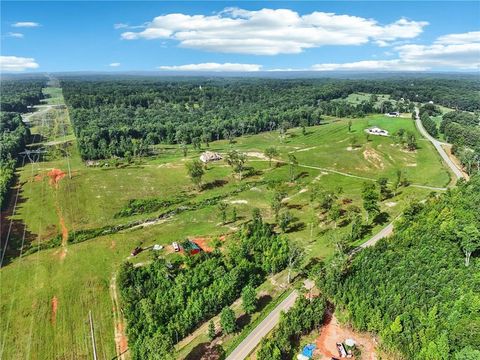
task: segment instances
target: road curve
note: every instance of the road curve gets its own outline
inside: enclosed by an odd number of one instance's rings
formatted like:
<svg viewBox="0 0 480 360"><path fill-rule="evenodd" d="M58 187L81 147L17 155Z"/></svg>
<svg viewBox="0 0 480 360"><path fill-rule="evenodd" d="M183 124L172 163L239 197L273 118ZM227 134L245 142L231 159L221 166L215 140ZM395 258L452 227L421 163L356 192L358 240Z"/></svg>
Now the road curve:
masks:
<svg viewBox="0 0 480 360"><path fill-rule="evenodd" d="M263 338L265 336L276 326L279 320L281 311L286 311L293 306L298 295L297 291L294 290L255 328L235 349L225 360L239 360L244 359L253 351Z"/></svg>
<svg viewBox="0 0 480 360"><path fill-rule="evenodd" d="M441 145L445 143L439 141L431 136L425 129L420 119L419 114L418 108L415 108L416 116L415 122L418 129L421 134L431 142L438 152L444 161L449 167L456 177L458 179L464 178L463 174L449 157Z"/></svg>

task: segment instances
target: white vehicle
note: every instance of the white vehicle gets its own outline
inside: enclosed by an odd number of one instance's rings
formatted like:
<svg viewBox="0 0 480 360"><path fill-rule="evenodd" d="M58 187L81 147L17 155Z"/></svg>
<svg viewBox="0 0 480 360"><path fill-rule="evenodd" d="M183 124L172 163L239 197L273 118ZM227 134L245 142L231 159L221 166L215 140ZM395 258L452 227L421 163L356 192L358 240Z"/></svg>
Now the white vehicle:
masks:
<svg viewBox="0 0 480 360"><path fill-rule="evenodd" d="M163 249L163 246L161 245L156 244L153 246L153 250L156 251L158 251Z"/></svg>
<svg viewBox="0 0 480 360"><path fill-rule="evenodd" d="M180 247L178 243L177 242L173 242L172 245L175 252L179 252L180 251Z"/></svg>

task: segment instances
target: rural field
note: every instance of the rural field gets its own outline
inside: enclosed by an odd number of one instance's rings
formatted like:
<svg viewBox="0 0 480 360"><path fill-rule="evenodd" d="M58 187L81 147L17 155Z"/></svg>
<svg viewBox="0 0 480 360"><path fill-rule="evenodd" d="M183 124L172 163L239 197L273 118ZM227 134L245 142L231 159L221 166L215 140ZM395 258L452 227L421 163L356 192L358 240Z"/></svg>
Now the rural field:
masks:
<svg viewBox="0 0 480 360"><path fill-rule="evenodd" d="M40 160L18 168L18 200L14 215L8 218L13 223L12 242L20 244L0 273L0 308L5 317L0 326L1 354L6 358L91 358L90 327L88 313L92 312L95 337L99 358L111 358L126 348L125 327L117 306L115 275L123 262L129 259L140 266L152 260L148 250L131 259L130 253L137 245L146 248L156 244L164 246L165 257L172 259L180 255L172 253L170 244L174 241L200 238L205 247L211 247L215 238L225 236L225 243L249 219L253 208L258 208L266 222L274 222L275 216L271 207L275 184L283 183L286 193L282 202L294 219L286 231L286 236L306 250L306 258L323 258L331 254L337 237L349 231L347 227L338 226L324 216L317 218L310 194L316 186L329 191L336 191L344 202L361 208L363 184L385 177L392 183L399 169L411 185L401 187L397 193L379 204L386 218L372 227L355 242L360 243L392 221L412 201L425 199L432 192L442 192L452 180L432 145L420 137L411 118L389 118L379 114L356 119L326 117L321 125L289 129L282 138L274 131L211 142L208 149L224 156L232 149L245 153L247 157L245 177L241 180L233 176L230 166L224 160L209 164L203 179L204 189L200 192L193 186L186 171L185 163L198 157L207 147L200 150L189 147L186 156L179 146L156 145L153 155L110 166L86 166L79 156L66 109L52 107L42 114L40 106L37 115L30 116L32 130L48 150ZM405 150L388 137L366 135L364 129L377 126L394 134L399 128L414 133L419 141L416 151ZM181 199L177 203L145 213L118 216L131 199ZM258 291L273 304L285 294L285 271L261 284ZM205 332L200 330L178 344L179 358L184 357L205 340ZM52 97L45 102L49 105L63 105L61 89L49 87L43 90ZM48 243L55 236L60 240L52 248L24 253L19 249L24 238L26 249ZM84 240L81 236L88 230L107 227L121 226L121 230L101 233ZM227 205L228 220L222 224L217 204L219 200ZM264 153L273 143L279 152L270 163ZM191 206L168 217L159 216L188 202ZM269 310L268 305L249 319L252 324ZM225 347L235 342L235 335L223 339ZM293 169L289 163L291 153L299 163ZM235 220L229 219L234 208L236 213ZM242 315L239 306L234 304L237 314Z"/></svg>

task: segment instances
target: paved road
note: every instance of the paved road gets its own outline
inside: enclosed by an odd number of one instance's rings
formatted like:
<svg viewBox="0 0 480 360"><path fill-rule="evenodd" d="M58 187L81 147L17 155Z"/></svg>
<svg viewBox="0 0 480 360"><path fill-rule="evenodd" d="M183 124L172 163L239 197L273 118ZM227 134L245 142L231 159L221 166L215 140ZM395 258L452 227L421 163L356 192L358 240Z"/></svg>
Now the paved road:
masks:
<svg viewBox="0 0 480 360"><path fill-rule="evenodd" d="M260 342L264 336L266 336L277 324L279 320L281 311L286 311L293 306L298 295L297 291L295 290L286 298L257 326L237 347L225 360L241 360L246 358L255 348Z"/></svg>
<svg viewBox="0 0 480 360"><path fill-rule="evenodd" d="M275 327L279 320L281 310L282 311L286 311L293 306L298 295L297 291L295 289L291 294L276 307L241 343L237 347L225 360L240 360L244 359L255 349L262 339L265 336ZM393 230L393 222L392 222L353 251L352 254L356 253L367 247L372 246L382 238L387 237L392 234ZM313 285L313 282L307 279L305 282L305 286L307 289Z"/></svg>
<svg viewBox="0 0 480 360"><path fill-rule="evenodd" d="M446 143L441 142L434 138L427 132L423 126L419 117L419 112L417 107L416 110L416 118L415 122L417 127L421 134L431 142L434 146L442 158L452 171L457 179L463 178L464 176L463 174L449 157L441 145Z"/></svg>

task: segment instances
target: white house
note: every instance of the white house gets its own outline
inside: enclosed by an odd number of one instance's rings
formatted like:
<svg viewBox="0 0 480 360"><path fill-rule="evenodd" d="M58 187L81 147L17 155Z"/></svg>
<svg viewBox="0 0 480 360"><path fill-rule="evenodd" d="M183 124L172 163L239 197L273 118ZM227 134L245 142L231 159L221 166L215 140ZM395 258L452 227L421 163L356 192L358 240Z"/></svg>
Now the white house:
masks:
<svg viewBox="0 0 480 360"><path fill-rule="evenodd" d="M400 113L398 112L388 112L390 113L385 113L386 116L391 117L396 117L400 116Z"/></svg>
<svg viewBox="0 0 480 360"><path fill-rule="evenodd" d="M370 128L369 128L365 130L367 133L374 135L385 136L389 136L389 135L388 131L375 126Z"/></svg>
<svg viewBox="0 0 480 360"><path fill-rule="evenodd" d="M222 159L222 156L216 152L206 151L205 152L201 154L199 158L203 163L207 163L213 161L217 161Z"/></svg>

